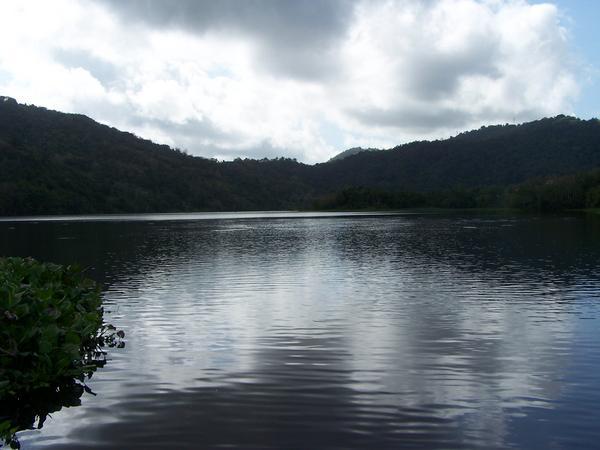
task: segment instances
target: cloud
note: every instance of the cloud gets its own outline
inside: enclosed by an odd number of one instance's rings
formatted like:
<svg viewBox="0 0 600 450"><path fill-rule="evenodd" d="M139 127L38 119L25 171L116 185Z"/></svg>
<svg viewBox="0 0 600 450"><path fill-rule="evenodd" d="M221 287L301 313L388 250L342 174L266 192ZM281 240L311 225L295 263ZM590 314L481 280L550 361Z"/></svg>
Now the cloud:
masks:
<svg viewBox="0 0 600 450"><path fill-rule="evenodd" d="M413 135L445 136L456 130L488 123L512 121L516 117L531 119L564 111L577 94L578 86L569 54L569 45L566 30L560 26L557 8L549 4L533 5L521 1L505 2L478 2L467 0L447 0L424 3L409 1L380 3L376 6L363 4L351 37L344 50L347 65L359 70L348 70L344 96L346 100L345 111L357 120L359 126L396 127L401 134Z"/></svg>
<svg viewBox="0 0 600 450"><path fill-rule="evenodd" d="M410 140L444 137L486 124L535 119L544 116L570 112L579 87L568 31L563 24L561 12L551 4L531 4L523 0L332 0L278 1L264 0L182 1L171 3L154 0L57 0L53 2L8 0L0 3L0 16L5 19L0 31L0 94L52 108L82 113L115 127L207 157L231 158L236 157L290 156L309 163L323 161L347 147L391 147Z"/></svg>
<svg viewBox="0 0 600 450"><path fill-rule="evenodd" d="M399 127L399 125L408 129L420 130L426 132L429 130L439 128L456 128L464 127L470 118L468 114L460 109L448 108L432 108L428 106L424 108L415 107L411 108L381 109L373 108L362 110L350 110L348 111L363 124L384 127Z"/></svg>
<svg viewBox="0 0 600 450"><path fill-rule="evenodd" d="M105 86L109 86L119 80L118 68L109 61L103 60L86 51L79 49L61 48L56 49L53 56L56 62L69 69L76 69L80 68L86 71Z"/></svg>
<svg viewBox="0 0 600 450"><path fill-rule="evenodd" d="M268 68L284 75L309 79L327 77L336 70L336 49L350 25L354 2L350 0L210 0L180 0L176 2L165 2L161 0L100 0L119 14L124 23L137 21L156 28L171 30L182 29L201 36L209 33L237 35L242 39L252 39L257 45L257 56Z"/></svg>

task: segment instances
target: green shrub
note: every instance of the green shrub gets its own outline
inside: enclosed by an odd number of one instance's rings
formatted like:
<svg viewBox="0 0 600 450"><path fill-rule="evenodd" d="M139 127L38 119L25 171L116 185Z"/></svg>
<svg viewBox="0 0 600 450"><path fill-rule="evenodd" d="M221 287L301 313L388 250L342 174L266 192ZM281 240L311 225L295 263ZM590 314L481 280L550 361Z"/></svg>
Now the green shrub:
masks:
<svg viewBox="0 0 600 450"><path fill-rule="evenodd" d="M104 353L100 348L105 345L114 345L124 334L109 325L103 325L103 312L99 288L93 280L86 279L77 267L43 263L27 258L0 258L0 438L17 447L19 442L13 440L15 431L31 426L37 417L41 426L47 413L60 409L60 398L72 403L74 393L88 389L84 382L86 376L90 376L96 368L104 363Z"/></svg>

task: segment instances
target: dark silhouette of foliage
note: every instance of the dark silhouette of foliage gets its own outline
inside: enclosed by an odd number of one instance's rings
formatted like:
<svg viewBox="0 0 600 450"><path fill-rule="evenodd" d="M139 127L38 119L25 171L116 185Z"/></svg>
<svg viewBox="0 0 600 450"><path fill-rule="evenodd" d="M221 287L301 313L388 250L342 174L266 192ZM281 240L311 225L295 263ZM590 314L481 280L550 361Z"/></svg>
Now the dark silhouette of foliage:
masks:
<svg viewBox="0 0 600 450"><path fill-rule="evenodd" d="M535 179L508 189L505 195L507 205L514 208L547 212L571 209L596 208L600 205L600 169L561 177L548 177Z"/></svg>
<svg viewBox="0 0 600 450"><path fill-rule="evenodd" d="M316 200L313 206L317 209L355 210L360 209L393 209L427 207L444 208L510 208L530 211L549 212L600 207L600 170L559 177L546 177L533 179L520 184L504 187L465 188L461 187L441 191L427 192L393 192L364 187L343 189L335 194L325 195Z"/></svg>
<svg viewBox="0 0 600 450"><path fill-rule="evenodd" d="M475 205L498 203L498 194L494 187L505 187L531 180L572 174L600 167L600 122L596 119L585 121L563 115L524 124L484 127L443 141L415 142L387 150L371 149L312 166L285 158L256 160L246 159L224 162L189 155L98 123L82 115L67 114L10 101L0 101L0 215L168 212L238 210L306 209L336 195L345 188L363 187L379 192L393 193L394 199L378 199L385 204L420 204L414 193L438 195L438 200L427 200L450 207L471 207ZM522 192L514 192L512 203L517 206L524 202L528 188L522 186ZM598 193L590 192L587 204L597 204ZM551 195L548 188L545 195L558 199L558 193ZM474 198L470 198L473 189L480 189ZM561 204L574 203L565 197ZM538 207L545 209L543 201Z"/></svg>
<svg viewBox="0 0 600 450"><path fill-rule="evenodd" d="M313 183L335 191L344 186L365 186L392 191L436 191L453 189L459 186L466 188L489 186L507 186L538 177L567 175L600 167L600 122L595 119L587 121L563 116L523 124L486 127L447 140L428 142L414 142L385 151L357 153L335 162L316 165L318 176Z"/></svg>
<svg viewBox="0 0 600 450"><path fill-rule="evenodd" d="M316 200L313 205L315 209L338 209L342 210L377 209L399 209L426 206L426 197L424 194L412 192L391 192L363 187L352 187L342 190L334 194L324 196Z"/></svg>

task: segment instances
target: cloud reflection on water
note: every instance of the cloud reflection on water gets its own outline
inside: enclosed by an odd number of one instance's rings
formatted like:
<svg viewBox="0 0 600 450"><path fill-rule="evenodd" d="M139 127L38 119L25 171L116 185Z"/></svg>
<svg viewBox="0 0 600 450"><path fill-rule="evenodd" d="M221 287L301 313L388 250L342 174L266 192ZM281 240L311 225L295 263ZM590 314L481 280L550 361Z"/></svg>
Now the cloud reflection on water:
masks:
<svg viewBox="0 0 600 450"><path fill-rule="evenodd" d="M128 333L128 345L96 379L94 388L100 395L80 408L62 413L41 435L54 438L61 449L69 444L59 436L72 427L73 448L151 448L177 441L181 447L224 445L290 447L406 446L423 448L462 447L500 448L522 438L515 434L515 421L523 423L539 409L556 410L564 391L573 387L565 384L584 300L579 287L583 280L594 280L590 261L598 250L589 238L597 236L597 227L582 233L581 222L530 219L496 220L418 217L393 217L157 224L141 226L145 237L127 254L121 255L120 273L113 274L104 298L115 311L114 321ZM120 241L105 237L106 249L118 254ZM42 439L31 439L32 446L43 446ZM540 436L541 442L551 443L551 436ZM560 235L563 243L550 246ZM578 417L585 424L594 418Z"/></svg>

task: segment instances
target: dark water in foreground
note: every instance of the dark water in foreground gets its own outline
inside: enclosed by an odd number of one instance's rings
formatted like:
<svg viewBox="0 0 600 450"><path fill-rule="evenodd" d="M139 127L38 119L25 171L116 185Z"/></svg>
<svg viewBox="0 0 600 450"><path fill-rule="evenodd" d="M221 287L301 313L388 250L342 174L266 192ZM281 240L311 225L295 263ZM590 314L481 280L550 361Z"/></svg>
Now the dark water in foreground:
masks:
<svg viewBox="0 0 600 450"><path fill-rule="evenodd" d="M127 332L127 346L110 352L111 362L88 383L98 396L84 395L82 406L60 410L40 430L19 433L24 448L91 449L213 448L217 447L272 448L600 448L600 219L592 217L529 217L437 215L388 216L223 218L165 221L161 216L135 221L118 218L112 221L0 222L0 254L27 255L58 262L80 261L105 287L104 297L110 321Z"/></svg>

